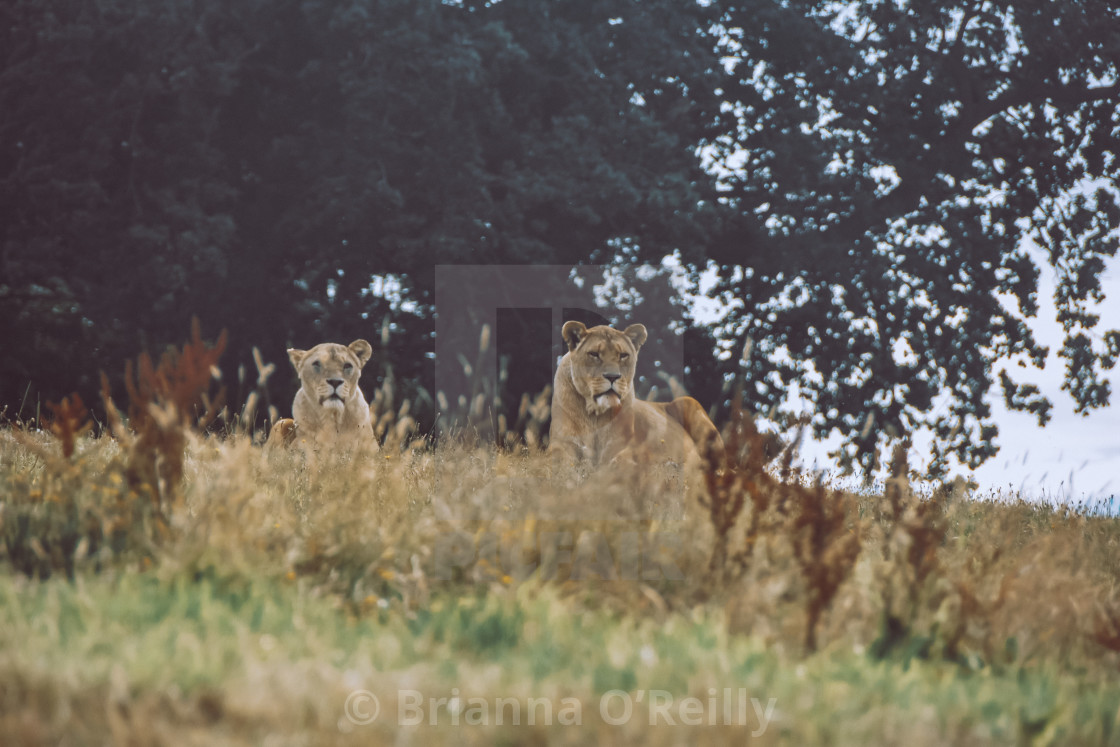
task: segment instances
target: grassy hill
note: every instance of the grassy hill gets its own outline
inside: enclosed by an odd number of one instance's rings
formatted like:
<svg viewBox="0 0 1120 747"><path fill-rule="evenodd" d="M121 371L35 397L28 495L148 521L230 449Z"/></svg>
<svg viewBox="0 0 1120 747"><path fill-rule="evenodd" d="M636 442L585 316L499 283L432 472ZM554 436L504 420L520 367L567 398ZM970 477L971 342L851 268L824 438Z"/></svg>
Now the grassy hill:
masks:
<svg viewBox="0 0 1120 747"><path fill-rule="evenodd" d="M55 413L54 434L8 427L0 434L0 744L243 744L846 744L1120 744L1120 524L1117 520L1021 502L982 500L958 484L921 497L909 489L902 460L881 495L853 495L806 483L792 470L750 464L737 471L712 472L700 483L647 474L589 475L556 469L540 454L450 443L439 446L390 438L381 454L338 454L301 448L268 452L242 434L205 438L157 407L152 418L116 438L82 436L79 413Z"/></svg>

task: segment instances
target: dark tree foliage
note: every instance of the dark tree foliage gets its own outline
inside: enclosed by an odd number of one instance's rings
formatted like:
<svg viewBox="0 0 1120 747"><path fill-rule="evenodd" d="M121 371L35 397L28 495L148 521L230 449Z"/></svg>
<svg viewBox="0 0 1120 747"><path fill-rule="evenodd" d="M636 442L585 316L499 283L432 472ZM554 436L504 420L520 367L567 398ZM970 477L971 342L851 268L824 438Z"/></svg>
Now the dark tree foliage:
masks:
<svg viewBox="0 0 1120 747"><path fill-rule="evenodd" d="M699 60L707 42L696 35L698 9L652 2L623 25L611 20L631 4L614 0L450 5L430 0L159 0L141 5L110 0L18 0L0 7L0 191L6 215L0 226L0 318L7 349L0 372L0 401L17 406L30 385L32 402L78 389L94 399L98 368L116 376L140 347L159 347L182 340L194 313L212 333L228 327L235 363L248 364L251 345L282 364L285 347L366 337L376 342L387 318L390 342L376 357L394 366L397 381L430 380L434 268L437 264L578 263L613 238L627 235L655 254L691 242L710 187L692 151L701 134L674 69L683 52ZM282 380L275 398L286 399L290 390Z"/></svg>
<svg viewBox="0 0 1120 747"><path fill-rule="evenodd" d="M1038 366L1046 357L1026 322L1037 312L1039 271L1022 240L1031 237L1056 273L1067 387L1079 412L1108 403L1107 371L1120 355L1120 334L1097 330L1100 274L1116 248L1119 11L1104 0L1038 2L893 2L618 0L153 0L11 0L0 5L0 221L0 402L12 408L76 391L95 401L98 369L119 377L127 358L183 340L196 313L207 335L230 329L227 369L249 366L252 345L280 365L272 396L282 408L293 389L283 348L364 337L380 346L373 371L431 387L437 264L619 264L634 269L674 254L692 278L714 266L727 316L713 329L678 324L688 316L660 286L633 275L638 301L606 317L647 323L657 344L643 360L645 384L665 388L654 350L686 350L685 387L706 402L727 400L730 380L746 378L749 403L771 411L795 382L814 405L817 434L837 428L850 439L844 455L870 464L884 436L930 425L941 438L935 468L951 453L975 465L995 452L988 393L998 380L1010 406L1047 418L1051 405L1016 366ZM502 354L538 343L541 315L503 313ZM507 386L534 387L534 376L519 371ZM479 305L494 303L491 288L478 288ZM657 315L678 308L676 326Z"/></svg>

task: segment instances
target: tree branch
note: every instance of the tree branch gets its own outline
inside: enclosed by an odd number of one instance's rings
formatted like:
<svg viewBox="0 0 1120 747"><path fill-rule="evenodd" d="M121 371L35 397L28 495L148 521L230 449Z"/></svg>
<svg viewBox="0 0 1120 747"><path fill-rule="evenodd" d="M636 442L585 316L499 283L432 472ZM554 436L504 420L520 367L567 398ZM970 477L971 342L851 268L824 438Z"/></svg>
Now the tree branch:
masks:
<svg viewBox="0 0 1120 747"><path fill-rule="evenodd" d="M1020 85L1016 85L1010 92L994 100L988 99L971 111L966 125L966 119L963 115L957 128L966 128L969 133L991 118L1009 109L1031 104L1049 102L1075 108L1083 104L1114 99L1120 92L1120 82L1107 86L1092 88L1076 88L1058 83L1043 84L1040 88L1039 83L1023 81Z"/></svg>

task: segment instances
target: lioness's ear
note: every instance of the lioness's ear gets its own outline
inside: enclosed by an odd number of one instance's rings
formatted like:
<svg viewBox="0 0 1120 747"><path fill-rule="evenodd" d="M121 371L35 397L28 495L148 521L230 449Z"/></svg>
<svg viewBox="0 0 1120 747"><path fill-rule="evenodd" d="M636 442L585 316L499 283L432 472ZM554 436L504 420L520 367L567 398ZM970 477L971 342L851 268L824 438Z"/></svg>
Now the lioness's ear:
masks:
<svg viewBox="0 0 1120 747"><path fill-rule="evenodd" d="M572 320L565 323L562 328L562 336L567 344L569 351L574 351L580 342L588 332L588 328L581 322Z"/></svg>
<svg viewBox="0 0 1120 747"><path fill-rule="evenodd" d="M647 331L643 324L632 324L626 328L623 332L632 342L637 351L647 339Z"/></svg>
<svg viewBox="0 0 1120 747"><path fill-rule="evenodd" d="M358 339L349 344L348 348L357 356L360 366L364 366L370 359L372 355L372 348L369 342L363 339Z"/></svg>
<svg viewBox="0 0 1120 747"><path fill-rule="evenodd" d="M287 352L290 360L293 366L298 372L301 363L308 352L304 350L294 349L288 349Z"/></svg>

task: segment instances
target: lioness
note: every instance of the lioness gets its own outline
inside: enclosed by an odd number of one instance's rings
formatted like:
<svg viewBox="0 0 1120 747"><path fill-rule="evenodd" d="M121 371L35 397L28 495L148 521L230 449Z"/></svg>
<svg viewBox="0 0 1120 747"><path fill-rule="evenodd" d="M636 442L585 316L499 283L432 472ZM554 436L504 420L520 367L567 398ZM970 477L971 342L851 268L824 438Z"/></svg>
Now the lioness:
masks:
<svg viewBox="0 0 1120 747"><path fill-rule="evenodd" d="M332 438L346 438L377 451L379 447L374 437L369 406L358 385L361 369L372 357L372 347L366 340L358 339L346 346L333 343L322 343L308 350L288 349L288 355L300 378L301 386L293 402L293 418L281 420L274 425L269 437L269 445L279 442L289 443L298 437L316 441Z"/></svg>
<svg viewBox="0 0 1120 747"><path fill-rule="evenodd" d="M593 465L616 463L650 464L654 462L674 462L683 466L699 466L699 456L714 457L724 449L720 434L700 404L692 397L680 397L668 403L645 402L634 397L633 382L638 351L647 338L646 327L635 323L622 331L603 325L589 328L577 320L563 324L562 335L568 348L559 365L555 376L552 402L549 451L577 462L584 460Z"/></svg>

